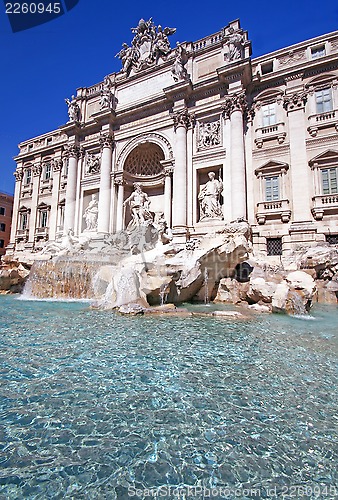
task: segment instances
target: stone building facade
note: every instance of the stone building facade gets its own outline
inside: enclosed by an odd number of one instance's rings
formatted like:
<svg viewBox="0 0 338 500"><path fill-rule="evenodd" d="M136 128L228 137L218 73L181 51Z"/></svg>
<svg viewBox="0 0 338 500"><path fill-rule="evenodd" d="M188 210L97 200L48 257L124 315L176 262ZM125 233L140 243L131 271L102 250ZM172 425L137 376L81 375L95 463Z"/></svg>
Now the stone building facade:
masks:
<svg viewBox="0 0 338 500"><path fill-rule="evenodd" d="M0 257L5 254L5 250L10 240L11 226L12 217L13 201L13 196L6 193L0 192Z"/></svg>
<svg viewBox="0 0 338 500"><path fill-rule="evenodd" d="M178 244L201 236L239 218L246 218L252 227L254 248L269 255L286 254L297 246L322 241L337 243L338 227L338 32L331 33L255 58L251 58L251 42L237 19L218 32L195 42L186 42L170 48L170 37L176 30L155 25L151 20L141 20L133 30L131 46L124 44L117 56L121 59L122 69L89 88L78 88L77 95L67 100L69 121L58 129L22 143L17 157L16 182L11 239L7 252L37 251L47 241L57 240L71 230L77 237L84 233L98 239L126 228L132 216L125 202L138 182L148 196L152 213L163 214Z"/></svg>

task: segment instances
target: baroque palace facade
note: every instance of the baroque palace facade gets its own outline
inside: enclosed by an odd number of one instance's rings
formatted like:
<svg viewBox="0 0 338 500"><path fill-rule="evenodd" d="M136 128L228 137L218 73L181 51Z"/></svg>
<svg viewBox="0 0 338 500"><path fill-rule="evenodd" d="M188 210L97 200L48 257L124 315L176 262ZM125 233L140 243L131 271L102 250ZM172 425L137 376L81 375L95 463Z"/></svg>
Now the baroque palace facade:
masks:
<svg viewBox="0 0 338 500"><path fill-rule="evenodd" d="M247 219L252 227L254 248L269 255L286 254L298 246L323 241L337 244L338 226L338 32L327 34L253 59L247 33L236 19L218 32L195 42L178 43L171 49L169 38L176 30L155 25L150 18L132 29L133 37L130 47L125 43L117 56L121 59L122 70L105 77L104 81L88 88L78 88L77 95L67 100L69 121L58 129L22 143L17 157L16 182L11 239L7 253L33 252L42 248L46 241L57 241L71 231L75 236L88 235L97 238L126 229L133 213L125 202L138 187L148 195L152 214L162 214L178 243L201 236L239 218Z"/></svg>

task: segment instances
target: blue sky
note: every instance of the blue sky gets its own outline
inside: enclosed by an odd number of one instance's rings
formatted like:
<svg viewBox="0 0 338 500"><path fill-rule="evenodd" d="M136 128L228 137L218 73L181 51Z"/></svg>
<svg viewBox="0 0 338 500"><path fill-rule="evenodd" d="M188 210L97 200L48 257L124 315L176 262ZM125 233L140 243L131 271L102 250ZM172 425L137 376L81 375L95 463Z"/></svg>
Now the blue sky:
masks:
<svg viewBox="0 0 338 500"><path fill-rule="evenodd" d="M123 42L130 43L132 37L130 28L136 26L141 17L147 19L152 16L155 24L177 28L176 34L171 37L172 47L176 41L194 41L217 31L233 20L239 18L243 29L248 30L253 49L253 57L326 33L338 30L338 4L337 0L308 1L286 0L282 3L263 0L248 2L212 0L207 1L175 0L164 2L149 0L138 2L131 0L125 2L109 0L79 0L78 5L67 14L41 26L13 34L2 3L0 7L0 60L1 76L0 81L1 101L0 150L0 191L13 192L15 163L13 158L18 152L17 144L22 141L57 128L68 120L67 107L63 100L75 93L76 87L92 85L102 80L105 75L120 69L120 61L114 57Z"/></svg>

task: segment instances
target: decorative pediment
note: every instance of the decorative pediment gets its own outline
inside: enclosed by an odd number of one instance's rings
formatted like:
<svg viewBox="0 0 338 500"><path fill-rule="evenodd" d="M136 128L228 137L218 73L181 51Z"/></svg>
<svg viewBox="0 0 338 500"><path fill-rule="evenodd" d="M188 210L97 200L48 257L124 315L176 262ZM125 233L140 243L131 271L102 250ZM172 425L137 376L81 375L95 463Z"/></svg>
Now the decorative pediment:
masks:
<svg viewBox="0 0 338 500"><path fill-rule="evenodd" d="M51 207L45 203L43 202L41 202L37 207L37 209L41 211L42 210L50 210Z"/></svg>
<svg viewBox="0 0 338 500"><path fill-rule="evenodd" d="M282 171L286 171L289 169L289 165L287 163L281 162L274 160L270 160L255 170L256 177L257 176L262 175L266 175L276 173L280 174Z"/></svg>
<svg viewBox="0 0 338 500"><path fill-rule="evenodd" d="M25 213L29 212L30 214L31 210L31 209L25 206L21 206L19 209L20 214L21 213Z"/></svg>
<svg viewBox="0 0 338 500"><path fill-rule="evenodd" d="M338 165L338 151L332 150L326 150L326 151L318 155L309 161L309 165L311 168L321 166L327 166L333 164L336 166Z"/></svg>

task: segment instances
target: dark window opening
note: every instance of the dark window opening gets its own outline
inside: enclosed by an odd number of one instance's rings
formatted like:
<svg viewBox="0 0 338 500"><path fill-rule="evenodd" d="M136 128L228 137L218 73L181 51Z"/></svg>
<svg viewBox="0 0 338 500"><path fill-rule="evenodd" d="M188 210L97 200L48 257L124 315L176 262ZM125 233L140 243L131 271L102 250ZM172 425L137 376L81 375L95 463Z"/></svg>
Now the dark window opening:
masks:
<svg viewBox="0 0 338 500"><path fill-rule="evenodd" d="M338 234L329 234L331 235L326 235L326 242L327 242L331 245L338 245Z"/></svg>
<svg viewBox="0 0 338 500"><path fill-rule="evenodd" d="M5 215L5 208L4 207L0 207L0 215Z"/></svg>
<svg viewBox="0 0 338 500"><path fill-rule="evenodd" d="M5 232L6 228L6 224L4 223L0 223L0 230L1 232Z"/></svg>
<svg viewBox="0 0 338 500"><path fill-rule="evenodd" d="M266 63L261 65L261 69L262 75L264 75L273 72L273 61Z"/></svg>
<svg viewBox="0 0 338 500"><path fill-rule="evenodd" d="M0 239L0 248L4 248L4 240Z"/></svg>
<svg viewBox="0 0 338 500"><path fill-rule="evenodd" d="M267 255L282 255L282 238L267 238Z"/></svg>

